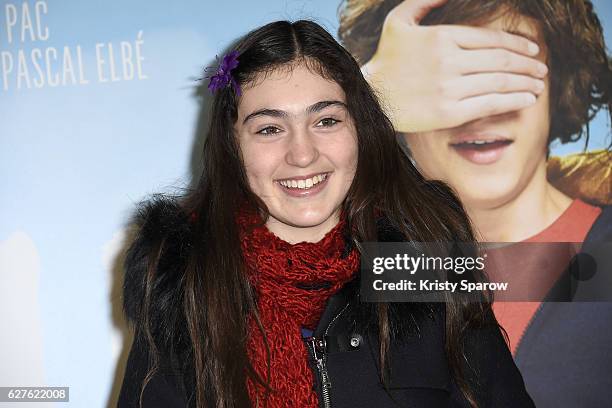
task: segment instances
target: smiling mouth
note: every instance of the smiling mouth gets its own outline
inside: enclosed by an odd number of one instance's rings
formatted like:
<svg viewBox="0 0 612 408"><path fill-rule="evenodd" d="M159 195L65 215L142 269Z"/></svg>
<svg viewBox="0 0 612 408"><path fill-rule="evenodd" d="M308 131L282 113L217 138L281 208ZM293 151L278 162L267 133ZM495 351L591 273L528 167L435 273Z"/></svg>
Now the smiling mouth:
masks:
<svg viewBox="0 0 612 408"><path fill-rule="evenodd" d="M491 135L465 135L456 139L450 143L450 147L454 149L458 154L466 160L474 164L481 165L489 165L495 163L501 159L509 145L513 144L513 140L503 137Z"/></svg>
<svg viewBox="0 0 612 408"><path fill-rule="evenodd" d="M451 143L451 146L458 149L469 149L482 151L499 148L511 144L513 140L505 139L501 139L499 140L478 140L468 141L456 143Z"/></svg>
<svg viewBox="0 0 612 408"><path fill-rule="evenodd" d="M321 173L307 178L291 179L283 179L277 181L280 185L287 189L292 190L308 190L313 188L317 186L327 180L329 173Z"/></svg>

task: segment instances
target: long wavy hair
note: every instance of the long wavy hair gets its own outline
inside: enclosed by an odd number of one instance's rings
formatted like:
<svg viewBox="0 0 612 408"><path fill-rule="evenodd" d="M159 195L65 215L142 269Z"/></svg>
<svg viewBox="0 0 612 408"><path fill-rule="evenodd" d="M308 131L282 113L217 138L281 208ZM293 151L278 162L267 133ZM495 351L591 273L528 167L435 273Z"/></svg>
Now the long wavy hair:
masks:
<svg viewBox="0 0 612 408"><path fill-rule="evenodd" d="M203 407L213 406L222 408L251 406L246 387L247 375L265 386L268 382L256 374L249 361L246 348L247 318L250 314L257 316L254 295L245 274L235 216L239 204L245 200L268 214L265 204L250 190L239 148L233 129L240 99L231 87L216 91L212 101L209 126L202 153L203 171L197 183L179 201L185 214L199 214L193 226L195 237L189 251L187 266L181 279L182 307L187 335L182 338L189 346L188 358L194 371L196 406ZM239 52L239 65L231 73L242 88L276 70L303 64L318 74L339 84L345 93L349 113L354 120L358 141L358 161L355 176L343 205L354 243L377 240L377 215L381 212L410 240L427 242L476 241L467 216L458 199L446 185L424 179L407 158L397 142L395 132L354 58L320 26L311 21L301 20L295 22L281 21L270 23L247 34L232 47ZM465 357L461 340L466 328L488 321L490 304L457 299L446 303L446 355L455 379L466 398L475 405L475 399L462 368ZM379 355L383 380L391 336L387 303L376 304L378 321ZM146 317L152 300L154 277L163 247L161 241L150 258L143 313ZM144 331L154 358L147 380L155 373L158 349L145 318ZM179 332L173 328L166 328L167 333Z"/></svg>

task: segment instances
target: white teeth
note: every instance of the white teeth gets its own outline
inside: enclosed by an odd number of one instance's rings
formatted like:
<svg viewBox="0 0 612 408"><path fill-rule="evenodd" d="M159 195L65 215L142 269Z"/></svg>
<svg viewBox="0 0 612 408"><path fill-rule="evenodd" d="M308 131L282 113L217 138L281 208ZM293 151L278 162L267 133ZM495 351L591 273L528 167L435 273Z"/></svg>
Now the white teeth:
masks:
<svg viewBox="0 0 612 408"><path fill-rule="evenodd" d="M470 141L466 142L466 143L478 145L482 145L496 142L493 140L488 141L480 140L473 140L475 141Z"/></svg>
<svg viewBox="0 0 612 408"><path fill-rule="evenodd" d="M289 188L293 188L306 189L311 188L317 184L321 182L327 178L327 174L320 174L308 179L294 180L280 180L279 183L285 187Z"/></svg>

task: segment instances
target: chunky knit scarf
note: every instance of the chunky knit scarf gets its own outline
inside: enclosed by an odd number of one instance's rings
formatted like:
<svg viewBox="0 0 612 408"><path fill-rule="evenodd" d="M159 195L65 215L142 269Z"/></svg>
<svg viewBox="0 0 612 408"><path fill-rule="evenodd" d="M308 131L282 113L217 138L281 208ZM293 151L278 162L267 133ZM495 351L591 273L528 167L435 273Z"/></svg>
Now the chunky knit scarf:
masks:
<svg viewBox="0 0 612 408"><path fill-rule="evenodd" d="M314 375L309 365L308 352L301 335L301 327L314 329L323 311L327 299L352 278L359 267L359 252L353 248L347 251L347 242L344 236L346 224L343 220L317 243L289 244L273 234L263 225L260 217L256 212L242 209L238 217L243 255L248 271L249 280L255 291L259 316L265 331L270 352L269 358L270 364L268 377L267 354L263 336L254 318L250 318L248 325L249 335L247 346L249 358L255 370L261 378L268 381L272 390L267 397L265 388L251 379L247 379L247 389L253 406L266 406L271 408L293 406L314 408L318 406L318 397L313 389Z"/></svg>

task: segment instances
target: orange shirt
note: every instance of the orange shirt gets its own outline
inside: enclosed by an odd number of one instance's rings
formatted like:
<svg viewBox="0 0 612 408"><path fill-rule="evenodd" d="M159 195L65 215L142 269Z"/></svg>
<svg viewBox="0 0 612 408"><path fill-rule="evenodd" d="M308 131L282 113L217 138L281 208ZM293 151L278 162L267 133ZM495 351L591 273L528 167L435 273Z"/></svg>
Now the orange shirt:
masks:
<svg viewBox="0 0 612 408"><path fill-rule="evenodd" d="M601 208L590 205L576 198L556 221L539 233L522 242L583 242L596 219L601 213ZM510 351L514 355L525 330L541 302L493 302L493 309L497 319L508 334Z"/></svg>

